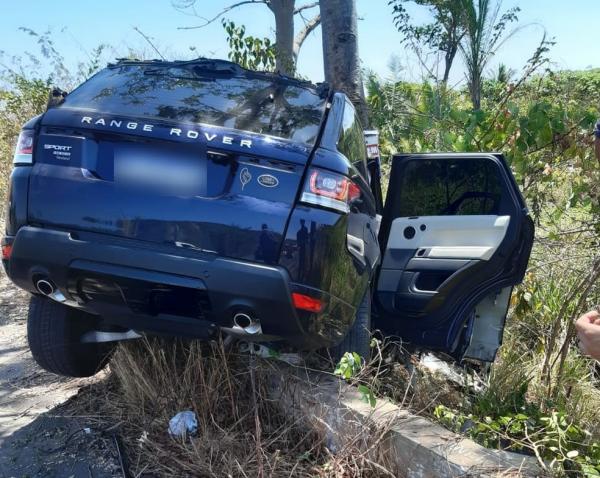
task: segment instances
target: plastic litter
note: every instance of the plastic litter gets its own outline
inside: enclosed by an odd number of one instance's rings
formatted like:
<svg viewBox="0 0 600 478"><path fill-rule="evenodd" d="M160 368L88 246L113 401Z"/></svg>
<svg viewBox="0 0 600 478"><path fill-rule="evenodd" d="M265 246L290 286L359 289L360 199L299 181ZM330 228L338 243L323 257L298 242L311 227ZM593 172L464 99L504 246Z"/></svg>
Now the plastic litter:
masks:
<svg viewBox="0 0 600 478"><path fill-rule="evenodd" d="M421 356L420 365L432 372L438 373L448 380L460 386L464 386L467 384L464 376L459 369L453 365L439 358L430 352Z"/></svg>
<svg viewBox="0 0 600 478"><path fill-rule="evenodd" d="M169 424L169 435L180 438L185 438L188 434L193 435L197 432L198 424L196 416L194 412L189 410L180 412L170 419Z"/></svg>

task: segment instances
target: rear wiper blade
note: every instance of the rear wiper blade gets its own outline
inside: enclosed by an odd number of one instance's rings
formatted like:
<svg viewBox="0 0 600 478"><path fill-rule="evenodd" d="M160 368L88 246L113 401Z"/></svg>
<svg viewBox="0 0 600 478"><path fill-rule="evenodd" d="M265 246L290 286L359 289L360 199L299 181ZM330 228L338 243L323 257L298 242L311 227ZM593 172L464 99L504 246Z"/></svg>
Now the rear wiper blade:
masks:
<svg viewBox="0 0 600 478"><path fill-rule="evenodd" d="M197 59L193 60L186 60L167 62L158 62L150 65L157 69L164 68L164 69L181 68L181 69L216 73L229 74L233 75L240 74L243 69L236 64L224 60L212 59Z"/></svg>
<svg viewBox="0 0 600 478"><path fill-rule="evenodd" d="M230 77L238 75L240 69L235 65L228 62L217 60L194 60L190 61L181 61L148 68L144 70L145 74L158 75L166 75L182 77L187 77L179 73L173 74L173 70L177 70L181 72L192 73L196 76L189 78L192 79L199 77Z"/></svg>
<svg viewBox="0 0 600 478"><path fill-rule="evenodd" d="M157 76L163 76L171 78L180 79L199 81L215 81L217 78L205 75L200 75L193 71L191 71L189 75L179 73L175 74L171 71L171 68L163 68L158 68L148 69L144 70L144 75Z"/></svg>
<svg viewBox="0 0 600 478"><path fill-rule="evenodd" d="M235 68L213 68L209 66L200 65L196 65L191 68L197 75L202 76L210 75L221 78L225 77L229 78L237 76L238 72Z"/></svg>

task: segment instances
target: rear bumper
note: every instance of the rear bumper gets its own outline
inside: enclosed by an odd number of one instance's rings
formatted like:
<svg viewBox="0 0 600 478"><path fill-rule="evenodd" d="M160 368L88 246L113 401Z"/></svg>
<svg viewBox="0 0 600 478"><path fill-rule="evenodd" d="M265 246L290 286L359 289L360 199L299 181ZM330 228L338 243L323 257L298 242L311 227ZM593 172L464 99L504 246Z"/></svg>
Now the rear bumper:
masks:
<svg viewBox="0 0 600 478"><path fill-rule="evenodd" d="M287 341L299 347L312 348L331 345L341 340L353 320L354 307L321 291L310 292L324 299L326 306L321 314L311 314L297 311L292 304L291 293L301 286L291 283L286 269L220 257L215 255L93 233L77 233L26 226L21 228L14 239L10 259L5 265L9 277L19 287L34 293L36 279L42 277L49 278L65 297L67 304L101 316L107 322L141 331L163 333L171 335L208 338L221 327L231 327L234 313L242 311L250 314L261 322L263 334ZM156 292L156 288L192 292L198 301L199 313L194 316L187 316L150 312L139 306L148 294ZM86 287L94 291L91 295L86 292ZM111 290L118 290L118 294L110 294Z"/></svg>

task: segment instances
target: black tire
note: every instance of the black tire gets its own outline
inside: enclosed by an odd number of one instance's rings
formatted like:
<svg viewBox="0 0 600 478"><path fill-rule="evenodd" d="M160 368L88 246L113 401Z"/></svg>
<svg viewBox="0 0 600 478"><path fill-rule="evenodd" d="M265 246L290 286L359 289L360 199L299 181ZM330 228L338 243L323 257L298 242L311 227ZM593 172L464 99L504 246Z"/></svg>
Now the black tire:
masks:
<svg viewBox="0 0 600 478"><path fill-rule="evenodd" d="M106 365L114 348L115 343L80 343L81 335L94 328L95 320L94 316L61 304L41 296L33 296L30 300L27 325L28 343L34 359L40 366L49 372L68 377L88 377L94 375Z"/></svg>
<svg viewBox="0 0 600 478"><path fill-rule="evenodd" d="M371 327L371 292L370 287L368 287L361 303L357 310L354 323L341 343L330 349L332 358L337 361L347 352L355 352L361 356L365 361L369 361L370 355Z"/></svg>

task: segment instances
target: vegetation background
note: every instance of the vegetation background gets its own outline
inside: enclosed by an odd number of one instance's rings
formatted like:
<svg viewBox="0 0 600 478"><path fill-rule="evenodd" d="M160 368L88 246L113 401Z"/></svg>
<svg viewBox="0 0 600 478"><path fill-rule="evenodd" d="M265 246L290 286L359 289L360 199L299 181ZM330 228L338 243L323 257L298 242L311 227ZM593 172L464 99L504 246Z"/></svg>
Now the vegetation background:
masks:
<svg viewBox="0 0 600 478"><path fill-rule="evenodd" d="M403 7L408 1L389 1L390 22L394 21L400 31L398 48L410 49L422 64L422 82L404 81L401 67L393 67L390 77L384 79L369 71L362 71L370 124L381 132L382 167L387 176L391 157L396 152L459 151L499 151L504 153L526 198L536 225L536 242L524 285L515 290L503 347L490 370L480 372L485 385L477 390L466 386L457 400L441 395L424 409L449 427L468 434L487 446L516 450L536 455L548 470L559 475L600 476L600 387L598 366L580 354L574 337L573 320L581 313L600 303L600 255L598 251L600 227L600 166L593 153L593 125L600 116L600 69L577 71L555 71L547 56L554 43L544 37L519 73L502 65L490 72L487 61L496 54L506 36L518 35L518 10L503 11L496 2L471 2L470 17L457 22L456 6L467 8L462 0L414 2L431 13L432 24L416 24ZM15 141L22 124L45 109L50 88L55 84L68 91L107 63L107 45L99 45L74 72L56 48L51 34L21 28L19 34L35 37L40 54L13 58L0 57L0 190L5 197ZM276 67L277 47L268 30L263 38L248 36L244 27L223 18L223 35L228 38L232 59L253 68L271 70ZM447 83L448 58L463 55L467 70L467 82L453 87ZM156 57L156 46L148 39L148 51L127 52L130 57ZM438 52L433 62L425 53Z"/></svg>

